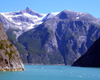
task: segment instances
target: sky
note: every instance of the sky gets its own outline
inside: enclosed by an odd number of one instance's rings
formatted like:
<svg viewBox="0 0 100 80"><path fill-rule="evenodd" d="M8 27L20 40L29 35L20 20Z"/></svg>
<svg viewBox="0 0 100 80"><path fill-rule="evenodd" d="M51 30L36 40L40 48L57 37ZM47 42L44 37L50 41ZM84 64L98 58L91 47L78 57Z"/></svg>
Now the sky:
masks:
<svg viewBox="0 0 100 80"><path fill-rule="evenodd" d="M23 10L27 8L25 7L28 7L32 9L33 11L45 14L47 14L51 12L60 12L64 10L68 10L80 12L88 13L94 16L95 17L100 18L100 0L1 0L0 3L0 13L5 12L13 12Z"/></svg>

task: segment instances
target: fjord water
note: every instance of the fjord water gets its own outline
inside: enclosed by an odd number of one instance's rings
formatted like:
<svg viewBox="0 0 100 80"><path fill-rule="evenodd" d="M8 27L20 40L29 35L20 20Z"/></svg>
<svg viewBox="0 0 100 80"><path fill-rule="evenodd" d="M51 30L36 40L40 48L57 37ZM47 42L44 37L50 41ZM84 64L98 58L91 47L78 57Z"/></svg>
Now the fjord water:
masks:
<svg viewBox="0 0 100 80"><path fill-rule="evenodd" d="M100 68L87 68L79 67L63 66L59 66L43 65L25 65L25 69L26 69L25 71L11 72L0 72L0 80L100 80Z"/></svg>

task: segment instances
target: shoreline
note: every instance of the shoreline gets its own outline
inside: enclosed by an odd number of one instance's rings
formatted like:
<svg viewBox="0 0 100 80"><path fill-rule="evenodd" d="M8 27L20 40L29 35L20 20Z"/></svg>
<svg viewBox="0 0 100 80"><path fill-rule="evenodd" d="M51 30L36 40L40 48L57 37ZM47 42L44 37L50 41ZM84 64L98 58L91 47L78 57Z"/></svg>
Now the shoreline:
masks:
<svg viewBox="0 0 100 80"><path fill-rule="evenodd" d="M60 66L58 65L67 66L64 64L34 64L28 63L24 63L24 65L57 65Z"/></svg>
<svg viewBox="0 0 100 80"><path fill-rule="evenodd" d="M25 69L23 68L19 68L15 69L0 69L0 71L25 71Z"/></svg>

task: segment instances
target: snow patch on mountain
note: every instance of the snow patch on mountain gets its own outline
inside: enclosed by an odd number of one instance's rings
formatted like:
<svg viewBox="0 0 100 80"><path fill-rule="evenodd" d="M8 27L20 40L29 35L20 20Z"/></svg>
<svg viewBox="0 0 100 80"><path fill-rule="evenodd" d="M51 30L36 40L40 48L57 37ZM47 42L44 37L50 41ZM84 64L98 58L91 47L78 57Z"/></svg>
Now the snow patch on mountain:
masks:
<svg viewBox="0 0 100 80"><path fill-rule="evenodd" d="M17 15L13 15L10 13L1 13L4 17L15 25L17 25L15 26L21 30L25 29L24 30L26 31L35 27L35 25L38 25L42 23L42 19L47 15L45 14L44 13L42 17L39 17L35 15L30 15L29 13L25 13ZM29 20L30 22L31 23L28 22Z"/></svg>
<svg viewBox="0 0 100 80"><path fill-rule="evenodd" d="M52 18L61 12L53 12L48 14L42 19L44 20L48 20Z"/></svg>
<svg viewBox="0 0 100 80"><path fill-rule="evenodd" d="M8 21L5 27L5 31L9 29L10 28L16 29L20 31L16 31L12 32L16 35L16 39L17 38L23 33L26 31L27 31L34 28L40 24L44 23L43 22L44 17L48 14L42 14L35 12L29 8L25 8L27 9L15 12L5 13L0 13L4 18L5 19ZM9 25L12 24L11 26Z"/></svg>
<svg viewBox="0 0 100 80"><path fill-rule="evenodd" d="M76 19L79 19L79 17L76 17Z"/></svg>

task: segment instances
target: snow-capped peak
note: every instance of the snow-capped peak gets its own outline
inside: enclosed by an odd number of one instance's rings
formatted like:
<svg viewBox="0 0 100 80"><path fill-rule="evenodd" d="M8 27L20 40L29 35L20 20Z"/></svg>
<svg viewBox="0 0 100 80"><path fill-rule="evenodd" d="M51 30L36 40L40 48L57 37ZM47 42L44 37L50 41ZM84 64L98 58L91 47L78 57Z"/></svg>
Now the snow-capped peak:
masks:
<svg viewBox="0 0 100 80"><path fill-rule="evenodd" d="M43 14L42 14L35 12L29 8L28 7L24 10L22 10L17 12L5 13L1 13L5 18L11 22L16 25L16 27L20 29L21 30L26 31L30 29L35 28L33 27L42 23L42 19L45 17L46 13L45 15Z"/></svg>
<svg viewBox="0 0 100 80"><path fill-rule="evenodd" d="M33 28L42 23L43 23L43 18L48 14L42 14L35 12L29 8L28 7L24 10L19 11L15 12L5 13L0 13L1 15L5 17L8 21L14 25L13 27L9 26L10 29L10 27L15 29L15 27L18 29L20 29L20 31L24 32Z"/></svg>
<svg viewBox="0 0 100 80"><path fill-rule="evenodd" d="M1 15L5 17L8 21L8 23L9 25L9 21L12 25L13 23L13 26L8 25L8 27L10 28L10 27L15 29L19 29L20 32L16 32L15 30L14 34L15 33L17 37L16 38L18 38L18 36L22 34L22 33L26 31L34 28L40 24L42 24L44 21L52 18L58 14L60 13L58 12L54 12L47 14L42 14L38 13L27 7L25 10L18 11L16 12L4 13L0 13Z"/></svg>
<svg viewBox="0 0 100 80"><path fill-rule="evenodd" d="M32 10L28 7L24 10L29 11L34 11Z"/></svg>
<svg viewBox="0 0 100 80"><path fill-rule="evenodd" d="M27 13L31 15L35 15L39 17L43 17L43 15L34 11L31 9L27 7L25 10L22 10L19 12L23 13Z"/></svg>

